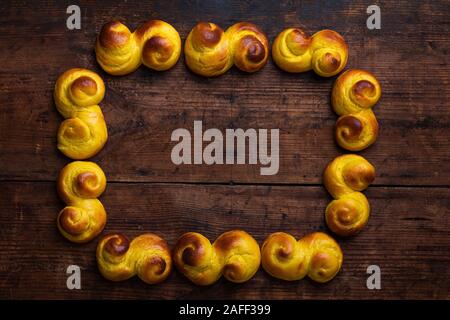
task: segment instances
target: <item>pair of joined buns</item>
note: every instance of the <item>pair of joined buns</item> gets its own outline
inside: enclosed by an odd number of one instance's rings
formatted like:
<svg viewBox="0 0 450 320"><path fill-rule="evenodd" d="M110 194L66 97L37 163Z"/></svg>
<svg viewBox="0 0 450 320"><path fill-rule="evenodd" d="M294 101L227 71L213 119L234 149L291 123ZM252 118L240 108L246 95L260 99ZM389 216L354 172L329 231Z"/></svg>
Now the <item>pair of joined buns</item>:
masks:
<svg viewBox="0 0 450 320"><path fill-rule="evenodd" d="M113 281L121 281L136 275L145 282L152 284L164 281L170 273L172 264L193 283L197 285L210 285L216 282L222 275L231 282L240 283L247 281L252 278L262 264L263 268L274 277L285 280L299 280L307 275L313 280L321 283L329 281L337 274L341 267L343 259L343 254L338 244L329 236L320 232L314 232L297 241L291 235L279 232L270 235L264 242L261 248L253 237L244 231L240 230L232 230L222 234L212 243L204 236L195 232L189 232L182 235L171 252L166 242L158 236L153 234L142 234L130 242L123 234L113 234L107 235L101 239L97 247L97 259L99 270L104 277Z"/></svg>
<svg viewBox="0 0 450 320"><path fill-rule="evenodd" d="M187 36L184 46L185 60L188 67L197 74L208 77L217 76L224 73L234 65L241 70L247 72L256 72L266 64L269 56L269 42L265 34L254 24L247 22L240 22L233 25L224 31L219 25L209 22L198 22ZM141 63L152 69L160 71L169 69L178 61L181 50L181 43L179 32L169 24L160 20L151 20L139 27L136 31L132 32L125 25L118 21L113 21L104 25L96 41L95 48L97 60L102 68L107 72L114 75L122 75L127 74L137 69ZM300 28L287 28L276 37L272 47L272 55L275 62L281 69L290 72L304 72L312 69L318 74L325 77L329 77L338 73L345 67L348 57L348 47L343 37L333 30L322 30L309 37Z"/></svg>
<svg viewBox="0 0 450 320"><path fill-rule="evenodd" d="M108 23L103 26L95 44L95 49L97 60L102 68L107 72L113 75L124 75L133 72L142 64L152 69L159 71L170 69L178 61L181 51L181 39L176 29L166 22L159 20L152 20L145 23L132 33L127 26L118 21L113 21Z"/></svg>
<svg viewBox="0 0 450 320"><path fill-rule="evenodd" d="M61 124L57 133L57 147L63 154L72 159L81 160L92 157L98 153L103 147L107 140L108 134L105 120L101 109L98 104L103 100L105 93L105 86L101 77L96 73L86 69L76 68L72 68L63 73L58 79L55 85L53 97L58 111L65 119Z"/></svg>
<svg viewBox="0 0 450 320"><path fill-rule="evenodd" d="M332 90L331 101L333 109L339 116L335 126L335 140L342 148L352 151L359 151L364 149L374 143L377 138L379 129L377 120L371 108L377 103L381 96L381 87L377 79L370 72L362 70L350 69L341 74L335 82Z"/></svg>
<svg viewBox="0 0 450 320"><path fill-rule="evenodd" d="M92 162L82 161L74 161L65 166L60 172L57 183L57 190L60 198L68 205L58 213L57 222L57 226L63 236L72 242L81 243L87 242L95 238L103 229L106 223L107 215L102 203L97 199L104 191L106 187L106 177L102 169L96 164Z"/></svg>
<svg viewBox="0 0 450 320"><path fill-rule="evenodd" d="M353 154L348 154L337 157L328 164L324 172L323 179L324 184L329 193L333 196L334 200L330 202L326 208L325 219L328 226L333 232L341 236L353 236L362 230L367 223L370 213L370 206L366 197L361 191L365 190L373 181L375 177L375 170L374 166L361 156Z"/></svg>

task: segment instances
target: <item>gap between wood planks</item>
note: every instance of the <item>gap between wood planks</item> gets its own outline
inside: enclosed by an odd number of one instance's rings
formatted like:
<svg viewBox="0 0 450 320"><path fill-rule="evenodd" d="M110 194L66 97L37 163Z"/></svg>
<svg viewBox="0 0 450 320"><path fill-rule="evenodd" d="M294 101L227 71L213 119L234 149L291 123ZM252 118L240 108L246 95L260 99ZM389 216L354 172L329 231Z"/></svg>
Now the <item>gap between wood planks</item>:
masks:
<svg viewBox="0 0 450 320"><path fill-rule="evenodd" d="M261 183L257 182L253 183L247 182L236 182L232 181L226 182L207 182L175 181L122 181L108 180L107 184L144 184L153 185L157 184L168 185L207 185L230 186L261 186L292 187L324 187L322 183L271 183L263 182ZM401 188L424 189L429 189L433 188L438 189L445 189L450 188L450 185L425 185L421 184L415 185L393 184L371 184L369 188ZM56 180L40 179L42 180L18 179L0 179L0 183L56 183Z"/></svg>

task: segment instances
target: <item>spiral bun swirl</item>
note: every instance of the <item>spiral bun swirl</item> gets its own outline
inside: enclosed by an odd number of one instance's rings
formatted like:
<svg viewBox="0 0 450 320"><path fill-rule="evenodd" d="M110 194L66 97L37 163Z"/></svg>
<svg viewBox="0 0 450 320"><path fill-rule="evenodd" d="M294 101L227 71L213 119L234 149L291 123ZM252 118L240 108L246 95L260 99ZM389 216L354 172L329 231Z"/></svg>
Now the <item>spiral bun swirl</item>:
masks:
<svg viewBox="0 0 450 320"><path fill-rule="evenodd" d="M57 183L57 188L59 196L68 205L61 210L57 218L57 226L63 236L72 242L81 243L88 242L97 236L104 228L106 221L106 213L104 207L97 198L104 192L106 185L106 178L104 173L100 167L93 162L79 161L68 163L60 172Z"/></svg>
<svg viewBox="0 0 450 320"><path fill-rule="evenodd" d="M375 142L377 138L379 128L378 123L372 109L381 97L381 87L377 79L370 73L366 71L353 69L345 72L339 76L334 85L332 92L332 105L335 112L340 116L335 127L335 137L338 144L343 148L352 151L358 151L366 148Z"/></svg>
<svg viewBox="0 0 450 320"><path fill-rule="evenodd" d="M272 56L276 64L283 70L294 73L306 72L312 69L319 75L325 77L330 77L335 75L342 71L347 62L348 56L348 46L342 36L337 32L330 30L323 30L316 33L311 37L308 37L302 29L296 28L289 28L282 31L276 38L272 46Z"/></svg>
<svg viewBox="0 0 450 320"><path fill-rule="evenodd" d="M179 58L181 50L181 40L179 35L175 28L166 22L159 20L151 20L140 26L135 32L131 33L127 26L118 21L111 21L103 26L95 44L95 48L97 60L101 67L108 73L114 75L124 75L135 71L142 63L149 68L159 71L170 69L175 65Z"/></svg>
<svg viewBox="0 0 450 320"><path fill-rule="evenodd" d="M126 236L119 233L105 235L98 243L96 256L99 270L104 277L112 281L122 281L130 278L136 275L143 281L149 284L155 284L164 281L170 273L172 268L172 261L169 248L165 240L158 236L151 233L143 234L135 238L130 242Z"/></svg>
<svg viewBox="0 0 450 320"><path fill-rule="evenodd" d="M266 64L269 54L269 43L265 34L254 24L246 22L241 22L233 25L227 29L226 34L229 39L230 48L233 64L241 70L249 73L258 71L260 69Z"/></svg>
<svg viewBox="0 0 450 320"><path fill-rule="evenodd" d="M190 232L181 236L173 250L174 263L178 270L194 283L198 285L209 285L217 281L223 274L226 279L233 282L240 283L247 281L255 274L259 267L260 263L260 249L255 239L246 232L238 230L234 230L221 234L212 245L206 237L198 233Z"/></svg>
<svg viewBox="0 0 450 320"><path fill-rule="evenodd" d="M327 207L325 216L328 227L335 233L342 236L349 236L354 235L360 231L367 223L370 213L370 207L367 198L360 192L367 188L370 183L372 183L375 177L375 168L365 159L359 155L349 154L347 155L339 156L329 163L324 172L324 184L329 193L335 198Z"/></svg>
<svg viewBox="0 0 450 320"><path fill-rule="evenodd" d="M58 79L55 86L54 95L54 99L57 109L65 119L61 124L57 132L58 149L64 154L70 158L80 160L90 158L99 152L103 147L107 139L107 129L103 114L98 104L102 101L105 93L105 88L103 80L95 73L86 69L74 68L63 73Z"/></svg>
<svg viewBox="0 0 450 320"><path fill-rule="evenodd" d="M336 241L326 234L321 232L316 232L309 234L297 241L292 235L281 232L270 234L261 247L262 267L272 276L284 280L291 281L303 279L306 276L317 282L323 283L329 281L334 278L342 266L343 256L342 252Z"/></svg>
<svg viewBox="0 0 450 320"><path fill-rule="evenodd" d="M199 22L191 31L188 36L185 43L185 58L187 66L195 73L208 77L222 75L234 65L241 70L249 73L258 71L266 64L269 52L269 44L266 36L258 27L251 23L245 22L236 23L224 32L219 26L213 23L203 22Z"/></svg>

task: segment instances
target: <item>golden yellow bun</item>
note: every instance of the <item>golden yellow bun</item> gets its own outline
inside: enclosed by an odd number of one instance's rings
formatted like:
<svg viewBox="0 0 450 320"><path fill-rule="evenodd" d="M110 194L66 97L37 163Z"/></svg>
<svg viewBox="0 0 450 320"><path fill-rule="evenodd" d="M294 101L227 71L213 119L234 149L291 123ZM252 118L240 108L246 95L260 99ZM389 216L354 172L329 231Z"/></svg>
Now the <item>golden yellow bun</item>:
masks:
<svg viewBox="0 0 450 320"><path fill-rule="evenodd" d="M339 76L334 85L332 92L332 105L334 110L340 117L337 121L335 129L335 137L338 144L343 148L352 151L358 151L366 148L376 141L378 134L378 123L372 109L381 97L381 87L377 79L370 73L366 71L353 69L345 72Z"/></svg>
<svg viewBox="0 0 450 320"><path fill-rule="evenodd" d="M303 279L306 276L317 282L323 283L329 281L334 278L341 268L343 260L343 255L340 247L336 241L325 233L320 232L316 232L309 234L297 241L292 235L281 232L270 234L261 247L261 259L262 265L266 272L272 276L284 280L291 281Z"/></svg>
<svg viewBox="0 0 450 320"><path fill-rule="evenodd" d="M107 279L113 281L122 281L130 278L136 275L143 281L149 284L155 284L164 281L170 273L172 268L172 261L169 248L165 240L154 234L149 233L141 235L135 238L130 242L124 234L116 233L104 236L98 243L96 255L98 267L101 274Z"/></svg>
<svg viewBox="0 0 450 320"><path fill-rule="evenodd" d="M266 64L269 53L269 44L266 36L258 27L251 23L245 22L236 23L224 32L220 27L213 23L203 22L199 22L190 32L185 42L185 60L188 67L194 72L203 76L209 77L221 75L231 68L233 64L241 70L249 73L258 71Z"/></svg>
<svg viewBox="0 0 450 320"><path fill-rule="evenodd" d="M54 95L54 99L57 109L65 119L59 127L57 135L58 149L69 158L80 160L86 159L91 157L98 153L103 147L107 139L107 129L103 114L98 104L103 100L105 92L105 88L103 80L96 73L86 69L74 68L63 73L58 79L55 86Z"/></svg>
<svg viewBox="0 0 450 320"><path fill-rule="evenodd" d="M205 76L216 76L224 73L232 66L230 54L229 41L224 32L220 27L212 23L200 22L191 30L185 42L184 53L185 51L185 61L188 67L195 73Z"/></svg>
<svg viewBox="0 0 450 320"><path fill-rule="evenodd" d="M330 30L323 30L316 33L311 37L307 36L303 30L298 28L289 28L282 31L276 38L272 46L272 56L276 64L283 70L294 73L305 72L312 69L319 75L325 77L330 77L335 75L342 71L347 62L348 56L348 46L342 36L337 32Z"/></svg>
<svg viewBox="0 0 450 320"><path fill-rule="evenodd" d="M347 154L336 158L328 164L324 172L324 184L329 193L335 198L327 207L325 216L328 227L335 233L341 236L349 236L354 235L360 231L367 223L370 213L370 208L368 200L360 191L366 189L370 183L372 183L375 177L375 168L365 159L359 155Z"/></svg>
<svg viewBox="0 0 450 320"><path fill-rule="evenodd" d="M233 282L240 283L247 281L257 272L260 264L260 249L258 244L254 238L244 231L234 230L221 234L212 245L206 237L198 233L192 232L186 233L180 237L173 251L173 257L175 265L179 271L185 275L189 280L198 285L210 285L217 281L223 274L226 279Z"/></svg>
<svg viewBox="0 0 450 320"><path fill-rule="evenodd" d="M106 223L106 213L104 207L97 198L104 192L106 185L106 178L104 173L98 165L92 162L80 161L70 162L60 172L57 183L57 188L59 196L68 205L61 210L57 218L57 226L63 236L72 242L81 243L88 242L97 236L103 229Z"/></svg>
<svg viewBox="0 0 450 320"><path fill-rule="evenodd" d="M142 63L149 68L159 71L170 69L175 65L179 58L181 50L181 40L179 34L175 28L166 22L159 20L152 20L143 24L135 31L131 33L127 26L118 21L111 21L103 26L95 44L95 49L97 60L101 67L108 73L114 75L124 75L135 71Z"/></svg>
<svg viewBox="0 0 450 320"><path fill-rule="evenodd" d="M229 40L232 61L236 67L243 71L251 73L259 70L266 64L269 54L269 43L265 34L254 24L246 22L241 22L233 25L227 29L225 33Z"/></svg>

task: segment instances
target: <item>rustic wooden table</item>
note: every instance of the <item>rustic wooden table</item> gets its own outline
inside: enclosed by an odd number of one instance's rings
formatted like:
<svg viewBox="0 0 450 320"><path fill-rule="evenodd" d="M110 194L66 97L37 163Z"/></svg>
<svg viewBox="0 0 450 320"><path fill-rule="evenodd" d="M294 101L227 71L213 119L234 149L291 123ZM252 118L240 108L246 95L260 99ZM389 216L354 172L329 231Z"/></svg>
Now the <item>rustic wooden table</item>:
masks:
<svg viewBox="0 0 450 320"><path fill-rule="evenodd" d="M111 1L101 5L79 0L82 13L81 30L66 29L66 2L34 2L14 1L3 4L0 19L0 213L0 298L144 298L196 298L333 299L450 298L450 64L450 6L448 1L380 1L382 25L380 30L368 30L366 25L368 1L126 1ZM260 242L273 231L285 231L300 237L313 230L324 230L324 209L331 198L322 186L321 176L326 163L345 151L336 146L332 136L336 115L331 111L329 98L334 79L319 78L312 73L291 75L279 70L271 61L259 73L248 75L234 69L215 79L201 78L189 72L182 58L172 70L161 73L142 68L125 77L109 76L98 67L93 50L95 38L103 24L113 18L120 18L132 28L147 20L157 18L171 22L184 39L197 21L212 21L224 27L239 21L251 21L259 25L271 40L286 26L301 26L311 34L323 28L331 28L343 34L350 47L349 68L367 69L376 74L383 87L383 97L374 110L382 128L377 144L360 153L376 166L377 177L366 193L372 206L372 214L368 225L359 236L339 240L346 257L340 275L328 284L320 285L308 280L288 283L271 278L261 269L250 282L238 285L222 280L209 287L196 287L175 271L166 282L157 286L147 285L135 278L122 283L112 283L102 278L96 267L95 254L96 240L86 245L75 245L64 240L55 227L55 217L64 204L57 197L55 183L58 172L69 161L56 148L56 131L63 118L56 111L52 97L53 86L59 74L71 67L85 67L99 72L107 85L105 100L101 104L110 134L106 147L93 160L103 168L109 181L102 199L110 217L104 232L119 231L131 237L147 231L163 235L171 246L184 231L198 231L213 239L226 230L242 227ZM256 165L212 166L200 165L176 166L170 161L171 133L176 128L192 128L194 120L201 120L206 128L280 128L280 172L274 176L261 176ZM82 290L66 289L66 269L72 263L82 268ZM373 263L381 267L381 290L368 290L366 268Z"/></svg>

